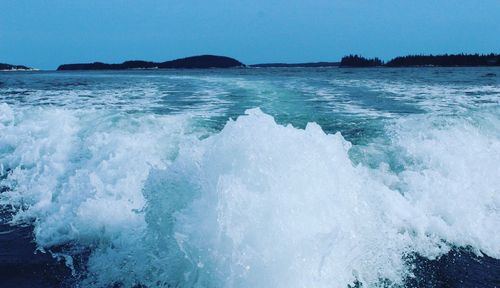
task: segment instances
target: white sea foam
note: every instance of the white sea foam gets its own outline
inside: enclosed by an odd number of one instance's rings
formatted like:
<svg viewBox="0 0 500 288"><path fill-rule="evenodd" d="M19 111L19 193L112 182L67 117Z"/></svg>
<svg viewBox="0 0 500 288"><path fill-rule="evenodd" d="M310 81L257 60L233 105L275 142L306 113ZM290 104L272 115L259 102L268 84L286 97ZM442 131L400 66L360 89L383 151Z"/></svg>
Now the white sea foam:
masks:
<svg viewBox="0 0 500 288"><path fill-rule="evenodd" d="M75 241L84 245L98 241L106 241L135 230L144 228L144 216L136 211L143 208L145 203L141 190L151 168L165 168L166 163L176 154L176 135L183 135L187 120L184 116L170 117L115 115L100 111L74 111L50 108L36 108L15 113L15 120L0 127L0 160L5 172L10 169L9 176L1 183L13 189L2 194L1 199L4 204L13 204L22 209L15 215L14 222L19 222L35 220L35 236L38 244L42 247L49 247ZM1 112L10 111L4 104Z"/></svg>
<svg viewBox="0 0 500 288"><path fill-rule="evenodd" d="M384 97L396 101L408 102L428 112L447 113L464 112L477 107L493 106L494 107L500 103L500 88L496 85L458 85L437 83L433 84L426 82L418 82L396 81L366 79L362 80L358 79L341 80L336 79L330 81L333 85L341 87L356 87L373 91L380 93L384 93Z"/></svg>
<svg viewBox="0 0 500 288"><path fill-rule="evenodd" d="M4 125L13 120L14 118L14 113L11 108L7 104L3 103L0 103L0 125Z"/></svg>
<svg viewBox="0 0 500 288"><path fill-rule="evenodd" d="M1 184L13 188L1 195L2 202L24 207L15 217L16 221L34 221L36 241L43 248L69 243L90 247L92 251L82 285L99 287L118 282L130 287L141 282L147 286L220 287L345 287L357 280L369 287L376 286L383 278L397 285L411 272L404 256L416 252L430 258L437 257L454 246L469 247L500 259L500 240L496 229L500 224L499 164L500 159L499 118L489 110L465 119L453 119L417 116L395 121L388 130L389 143L356 148L379 164L375 168L362 163L356 166L348 155L352 145L339 134L325 134L317 124L310 123L304 130L276 124L273 118L256 109L228 122L222 131L200 141L189 134L189 119L180 115L167 117L123 115L100 111L71 111L53 108L16 110L1 104L0 129L0 160L3 167L13 169ZM391 161L403 164L401 169L391 169L387 159L392 157ZM376 154L387 155L377 160Z"/></svg>
<svg viewBox="0 0 500 288"><path fill-rule="evenodd" d="M500 120L492 109L491 113L481 113L477 119L467 121L447 118L427 119L423 117L416 117L416 119L400 120L395 128L397 135L393 139L395 146L404 150L404 156L413 164L406 166L404 171L399 174L401 190L413 207L426 216L413 222L418 234L428 234L458 246L470 246L500 259L500 234L496 231L500 224L500 168ZM433 124L430 128L429 121ZM425 254L425 250L420 252Z"/></svg>

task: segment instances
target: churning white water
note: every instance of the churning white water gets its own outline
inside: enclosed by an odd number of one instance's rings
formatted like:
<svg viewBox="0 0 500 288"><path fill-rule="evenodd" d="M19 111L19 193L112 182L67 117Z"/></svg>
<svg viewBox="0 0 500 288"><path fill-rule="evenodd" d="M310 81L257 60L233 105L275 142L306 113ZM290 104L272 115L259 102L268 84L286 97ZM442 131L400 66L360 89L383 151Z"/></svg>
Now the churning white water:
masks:
<svg viewBox="0 0 500 288"><path fill-rule="evenodd" d="M369 287L390 283L399 284L413 272L410 259L414 253L433 259L455 247L468 247L477 252L500 258L500 154L500 118L495 108L472 111L465 118L423 114L386 120L383 124L384 134L355 147L339 133L325 133L320 125L310 122L304 129L276 123L274 118L258 109L247 110L245 114L227 122L222 130L214 132L195 125L195 117L188 114L165 115L133 114L103 110L58 108L53 106L24 108L0 103L0 185L10 188L0 195L1 204L15 206L14 223L33 223L36 243L42 249L59 248L59 255L65 256L68 266L82 250L90 251L84 271L74 270L82 275L81 287L101 287L121 282L125 287L141 284L151 287L344 287L357 281Z"/></svg>

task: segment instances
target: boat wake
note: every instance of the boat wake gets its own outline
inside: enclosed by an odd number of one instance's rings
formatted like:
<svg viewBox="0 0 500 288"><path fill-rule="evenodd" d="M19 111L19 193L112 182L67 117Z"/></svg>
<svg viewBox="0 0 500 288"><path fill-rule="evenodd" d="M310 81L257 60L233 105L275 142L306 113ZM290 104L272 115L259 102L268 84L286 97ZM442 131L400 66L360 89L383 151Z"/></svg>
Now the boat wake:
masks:
<svg viewBox="0 0 500 288"><path fill-rule="evenodd" d="M419 275L414 262L433 260L458 249L480 258L483 254L500 259L500 234L496 232L500 222L500 130L500 120L494 111L477 111L467 117L448 118L417 115L387 122L384 136L366 145L352 145L340 133L327 134L316 123L309 123L305 129L278 125L272 117L257 109L246 110L245 115L229 121L220 132L208 135L195 128L189 115L159 116L50 108L15 109L3 103L0 107L0 168L1 204L13 206L13 223L33 224L36 243L39 249L55 252L67 262L84 287L102 287L118 283L127 287L141 284L150 287L346 287L358 283L366 287L404 285ZM83 251L88 251L83 267L71 264Z"/></svg>

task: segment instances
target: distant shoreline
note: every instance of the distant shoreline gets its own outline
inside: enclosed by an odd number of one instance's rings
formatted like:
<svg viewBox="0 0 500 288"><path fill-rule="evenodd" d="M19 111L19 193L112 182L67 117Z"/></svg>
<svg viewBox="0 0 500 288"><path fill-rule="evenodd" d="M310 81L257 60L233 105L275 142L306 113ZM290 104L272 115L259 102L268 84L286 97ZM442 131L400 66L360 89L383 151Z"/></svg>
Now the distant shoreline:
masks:
<svg viewBox="0 0 500 288"><path fill-rule="evenodd" d="M387 62L382 61L378 58L367 58L357 55L344 56L341 61L339 67L344 68L386 67L394 68L425 67L491 67L500 66L500 54L492 54L455 54L433 55L417 55L399 56L394 58Z"/></svg>
<svg viewBox="0 0 500 288"><path fill-rule="evenodd" d="M236 59L225 56L207 55L199 55L162 62L154 62L139 60L128 61L118 64L111 64L99 62L87 63L66 64L60 65L57 69L57 71L75 70L117 70L140 69L196 69L219 68L227 68L244 67L245 65Z"/></svg>
<svg viewBox="0 0 500 288"><path fill-rule="evenodd" d="M205 55L188 57L159 63L139 60L131 61L127 61L120 64L108 64L99 62L75 64L64 64L58 67L57 71L64 70L117 70L140 69L194 69L217 68L314 68L329 67L352 68L384 67L475 67L500 66L500 54L495 54L491 53L486 55L472 54L455 54L433 55L412 55L396 57L385 63L378 58L365 58L361 56L355 55L344 56L340 62L330 62L324 61L316 62L294 63L267 63L246 65L236 59L225 56Z"/></svg>
<svg viewBox="0 0 500 288"><path fill-rule="evenodd" d="M9 72L28 71L35 71L38 69L36 69L22 65L14 65L10 64L0 63L0 71L3 72Z"/></svg>
<svg viewBox="0 0 500 288"><path fill-rule="evenodd" d="M247 67L252 68L317 68L332 67L336 67L340 66L340 62L327 62L323 61L321 62L317 62L295 63L271 63L255 64L247 65Z"/></svg>
<svg viewBox="0 0 500 288"><path fill-rule="evenodd" d="M209 55L202 55L183 58L162 62L157 62L138 60L125 61L119 64L111 64L100 62L65 64L59 65L56 71L95 71L140 70L184 69L241 68L328 68L332 67L347 68L375 68L379 67L390 68L421 68L444 67L452 68L457 67L500 67L500 54L489 53L491 54L454 54L432 55L417 55L399 56L385 62L377 58L367 58L357 55L351 55L345 56L338 62L321 61L317 62L291 63L264 63L247 65L233 58L225 56ZM0 72L46 71L55 71L53 70L41 70L21 65L4 64L0 62Z"/></svg>
<svg viewBox="0 0 500 288"><path fill-rule="evenodd" d="M418 55L412 55L401 57L397 57L385 63L378 58L369 59L356 55L351 55L343 57L340 62L329 62L325 61L300 63L267 63L246 65L236 59L225 56L205 55L188 57L159 63L139 60L131 61L127 61L120 64L110 64L98 62L91 63L65 64L59 66L56 70L117 70L140 69L195 69L218 68L314 68L329 67L352 68L384 67L475 67L500 66L500 54L495 54L491 53L486 55L472 54Z"/></svg>

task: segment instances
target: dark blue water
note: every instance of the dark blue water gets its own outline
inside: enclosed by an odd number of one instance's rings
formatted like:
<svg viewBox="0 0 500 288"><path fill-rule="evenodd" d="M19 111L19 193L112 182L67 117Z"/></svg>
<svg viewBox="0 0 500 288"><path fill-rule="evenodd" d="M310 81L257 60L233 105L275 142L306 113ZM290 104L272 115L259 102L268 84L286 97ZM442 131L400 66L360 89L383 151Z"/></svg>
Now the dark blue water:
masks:
<svg viewBox="0 0 500 288"><path fill-rule="evenodd" d="M0 230L0 285L7 287L308 287L496 287L500 285L500 190L500 72L499 68L317 69L286 69L177 70L109 72L35 72L0 73L0 202L3 208Z"/></svg>

